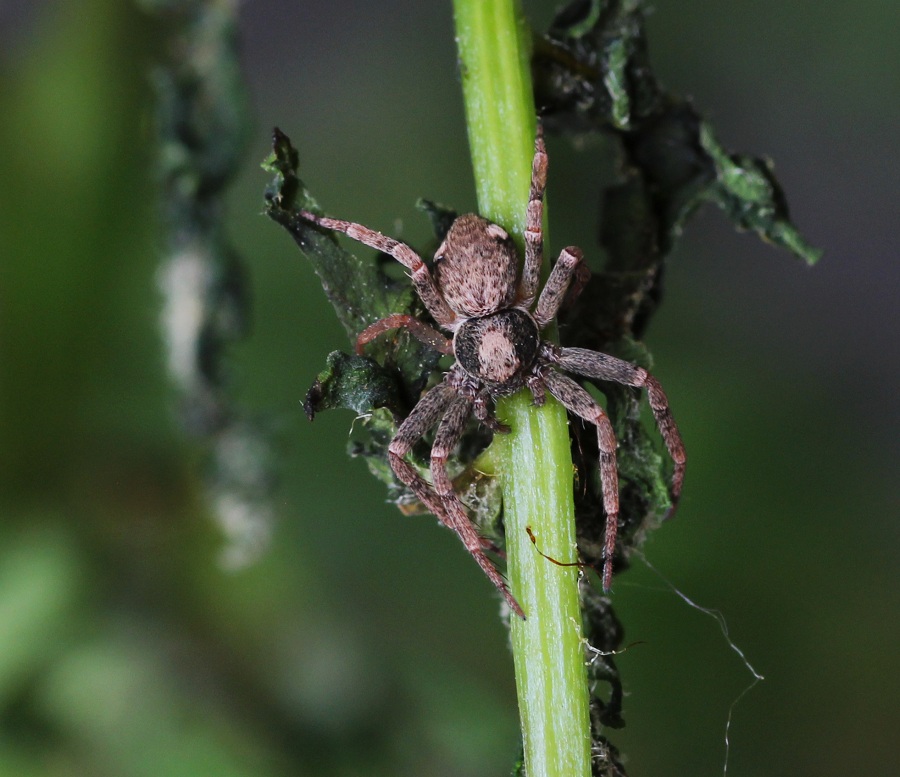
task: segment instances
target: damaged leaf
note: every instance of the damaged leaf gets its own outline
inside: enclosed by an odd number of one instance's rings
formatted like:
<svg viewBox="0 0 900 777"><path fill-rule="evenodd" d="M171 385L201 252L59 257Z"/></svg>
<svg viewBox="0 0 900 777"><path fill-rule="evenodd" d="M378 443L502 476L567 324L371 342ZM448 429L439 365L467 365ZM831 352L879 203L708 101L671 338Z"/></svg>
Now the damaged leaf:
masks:
<svg viewBox="0 0 900 777"><path fill-rule="evenodd" d="M700 134L700 144L714 162L718 185L711 188L708 198L722 208L735 224L744 229L752 229L764 239L787 249L804 260L809 265L815 264L821 257L822 251L809 245L789 220L787 202L779 183L775 178L772 163L766 160L740 155L729 155L718 144L709 125L703 122Z"/></svg>
<svg viewBox="0 0 900 777"><path fill-rule="evenodd" d="M768 162L723 151L708 124L688 100L664 92L650 68L642 4L636 0L575 0L559 12L546 36L535 42L532 64L537 104L545 107L542 117L545 127L564 134L603 133L617 140L621 159L620 180L603 193L599 235L607 256L604 268L594 274L561 330L563 343L612 354L650 369L652 360L639 341L661 297L663 265L690 216L705 202L717 203L740 229L752 229L768 241L786 248L811 265L820 253L806 244L790 222L785 199ZM620 533L625 546L666 515L670 507L665 487L667 462L642 427L640 394L626 387L597 383L606 399L619 443ZM596 442L575 425L573 452L581 472L591 473L577 505L580 547L589 557L598 537L591 536L603 522L599 483L591 463L597 460Z"/></svg>
<svg viewBox="0 0 900 777"><path fill-rule="evenodd" d="M765 240L787 249L808 264L814 264L822 253L808 245L790 221L786 199L768 161L724 150L711 127L688 100L665 92L651 70L646 40L643 4L638 0L574 0L559 12L546 36L534 40L532 67L537 104L543 106L542 121L546 130L572 135L603 133L617 142L620 180L603 192L598 233L607 258L601 271L595 273L560 329L563 344L607 352L650 370L652 358L639 342L661 298L664 265L690 216L705 202L716 203L739 229L751 229ZM620 498L619 544L625 551L618 564L627 563L627 549L640 543L647 532L671 512L666 474L669 464L641 421L642 399L636 390L595 381L604 396L616 436ZM604 517L596 435L579 424L571 425L573 459L581 482L576 484L576 517L579 553L584 562L598 569L602 561ZM587 656L592 683L592 752L607 755L593 761L593 775L625 775L625 771L602 729L621 726L622 687L612 656ZM598 650L613 651L621 644L621 630L607 598L585 585L581 593L586 632Z"/></svg>
<svg viewBox="0 0 900 777"><path fill-rule="evenodd" d="M285 134L276 128L273 134L273 151L263 164L263 169L275 175L265 192L266 214L287 230L319 276L325 293L354 346L358 334L371 324L394 313L404 313L427 319L427 315L408 282L393 280L382 267L393 260L376 254L367 259L341 248L334 234L304 220L299 214L301 209L320 210L297 174L298 155ZM343 388L360 383L366 379L367 362L380 364L386 370L395 372L396 378L392 396L383 398L382 406L394 408L399 412L412 406L438 362L440 355L402 331L381 336L366 346L367 360L349 362L343 365L341 382L332 385L333 396L328 407L354 407L359 397L339 395ZM350 371L362 369L357 379L349 380ZM430 205L435 213L442 213L440 206Z"/></svg>
<svg viewBox="0 0 900 777"><path fill-rule="evenodd" d="M398 390L394 376L371 359L360 356L350 356L340 351L334 351L327 357L325 369L320 373L307 393L303 406L308 419L312 421L317 413L323 410L338 408L350 409L362 416L377 408L386 407L397 417L402 411L397 404Z"/></svg>
<svg viewBox="0 0 900 777"><path fill-rule="evenodd" d="M366 356L349 355L337 350L328 355L326 364L307 393L303 407L310 420L320 411L338 408L348 409L357 413L349 445L351 455L364 458L372 473L391 488L393 498L404 508L414 512L418 505L405 488L398 484L387 462L387 447L400 422L414 405L438 366L441 354L410 336L407 330L392 330L365 345ZM266 214L287 230L320 278L324 290L354 347L359 333L374 322L395 313L410 314L426 321L430 318L407 280L394 280L383 268L395 260L376 252L367 257L342 249L334 234L301 218L300 210L321 210L297 174L299 155L284 132L274 130L272 152L262 165L273 177L265 192ZM427 200L420 200L418 206L430 219L438 241L442 239L456 215L451 209ZM479 432L466 435L462 443L472 445Z"/></svg>
<svg viewBox="0 0 900 777"><path fill-rule="evenodd" d="M538 104L546 106L544 125L563 133L606 132L618 137L623 154L623 173L627 179L637 173L644 181L649 202L659 218L657 235L660 251L665 255L690 213L704 201L716 202L741 229L752 229L768 241L784 247L809 264L815 263L822 253L807 244L789 220L787 203L768 162L756 158L726 153L714 137L713 131L687 99L665 93L650 70L642 4L634 0L603 3L598 0L576 0L558 14L547 35L536 43L533 64Z"/></svg>

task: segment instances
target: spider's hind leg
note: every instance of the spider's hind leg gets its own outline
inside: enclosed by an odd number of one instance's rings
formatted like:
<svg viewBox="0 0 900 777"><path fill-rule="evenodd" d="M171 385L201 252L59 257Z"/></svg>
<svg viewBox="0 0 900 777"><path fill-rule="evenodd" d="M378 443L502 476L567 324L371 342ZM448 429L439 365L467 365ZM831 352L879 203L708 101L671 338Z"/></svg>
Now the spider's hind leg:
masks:
<svg viewBox="0 0 900 777"><path fill-rule="evenodd" d="M396 435L389 445L389 461L395 473L442 523L454 531L486 575L503 595L513 612L524 618L524 612L510 592L504 579L484 552L493 546L480 536L455 492L446 469L446 461L464 431L466 422L472 412L473 399L459 395L458 390L445 381L427 392L401 425ZM432 447L431 469L434 485L428 484L404 458L414 445L440 419L440 424Z"/></svg>
<svg viewBox="0 0 900 777"><path fill-rule="evenodd" d="M601 480L603 503L606 514L606 526L604 542L602 580L604 591L608 591L611 585L613 566L618 529L619 497L616 452L617 445L611 422L605 412L586 390L571 379L549 369L542 376L548 390L570 411L596 427L600 459L599 463Z"/></svg>
<svg viewBox="0 0 900 777"><path fill-rule="evenodd" d="M573 304L590 277L590 271L583 259L583 252L575 246L570 246L562 251L555 264L539 297L533 315L539 329L543 330L555 317L564 303Z"/></svg>

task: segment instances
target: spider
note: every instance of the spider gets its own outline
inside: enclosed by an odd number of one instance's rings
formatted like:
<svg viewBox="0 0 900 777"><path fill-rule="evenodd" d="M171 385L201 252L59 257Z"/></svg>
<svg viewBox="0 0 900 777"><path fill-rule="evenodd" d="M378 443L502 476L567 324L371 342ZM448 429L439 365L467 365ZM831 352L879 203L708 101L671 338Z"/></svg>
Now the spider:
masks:
<svg viewBox="0 0 900 777"><path fill-rule="evenodd" d="M495 419L493 401L527 387L536 405L543 405L547 391L569 411L597 428L603 505L606 513L602 577L603 591L610 589L618 523L619 502L615 436L608 415L584 388L561 372L646 389L655 421L675 466L670 487L673 510L681 493L686 453L660 383L641 367L599 352L558 346L539 335L553 321L564 301L572 302L590 275L579 248L563 248L539 296L538 287L543 255L542 220L548 161L540 125L536 134L529 199L526 214L524 266L518 273L519 255L510 235L500 226L476 214L461 215L452 223L429 268L412 247L359 224L300 211L301 218L324 228L341 232L394 258L409 271L415 289L437 326L452 335L452 340L427 323L407 314L394 314L371 325L359 335L356 348L361 355L365 345L384 332L403 327L422 342L456 359L440 383L425 393L400 426L387 451L393 472L441 522L454 531L517 616L526 617L486 552L496 548L479 535L451 483L445 464L472 414L493 432L510 431ZM405 458L413 445L437 425L430 458L431 484Z"/></svg>

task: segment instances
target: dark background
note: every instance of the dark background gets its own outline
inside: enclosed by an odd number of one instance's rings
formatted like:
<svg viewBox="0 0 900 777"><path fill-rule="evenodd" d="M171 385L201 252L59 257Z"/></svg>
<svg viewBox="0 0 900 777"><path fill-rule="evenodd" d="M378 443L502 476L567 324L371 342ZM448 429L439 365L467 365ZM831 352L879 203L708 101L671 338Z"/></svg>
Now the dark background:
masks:
<svg viewBox="0 0 900 777"><path fill-rule="evenodd" d="M250 269L254 309L253 333L232 352L232 380L239 401L273 428L280 476L270 550L256 564L234 573L218 564L224 544L201 494L199 452L180 432L164 370L156 276L161 243L152 178L152 106L147 73L160 49L155 22L120 0L0 5L0 708L0 775L504 775L517 750L517 718L510 656L492 590L453 537L428 518L405 518L385 502L385 490L343 452L352 415L333 411L308 424L299 403L329 351L349 346L315 278L287 235L261 214L269 129L279 124L301 150L301 173L326 210L417 242L429 232L413 205L421 195L468 210L475 206L448 3L250 0L241 7L243 57L255 120L250 152L229 200L229 234ZM683 507L644 547L648 558L691 599L725 613L732 637L765 678L732 711L730 775L887 775L897 773L899 432L897 143L900 126L900 7L892 3L659 1L648 22L656 73L672 91L692 96L728 148L772 157L802 233L827 253L814 269L746 234L736 234L718 211L705 210L691 223L669 266L666 298L647 335L690 455ZM639 563L617 580L615 596L628 641L643 640L618 660L626 681L626 729L613 735L634 775L721 775L728 707L752 678L710 619L689 608ZM599 142L579 150L549 138L553 246L577 243L597 258L594 224L610 150ZM530 1L525 6L537 29L549 23L554 4Z"/></svg>

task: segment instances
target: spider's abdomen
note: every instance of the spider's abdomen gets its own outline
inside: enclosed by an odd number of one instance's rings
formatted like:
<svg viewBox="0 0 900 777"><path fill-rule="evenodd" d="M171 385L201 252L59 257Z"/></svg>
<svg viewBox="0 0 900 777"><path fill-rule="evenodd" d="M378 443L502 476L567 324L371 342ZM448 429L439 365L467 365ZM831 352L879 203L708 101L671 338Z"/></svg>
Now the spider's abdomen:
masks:
<svg viewBox="0 0 900 777"><path fill-rule="evenodd" d="M458 362L467 373L491 386L495 391L512 392L522 385L525 371L529 369L535 360L540 342L538 327L529 314L519 309L508 309L492 315L465 321L456 332L454 338L454 353Z"/></svg>
<svg viewBox="0 0 900 777"><path fill-rule="evenodd" d="M433 271L444 298L452 310L464 317L486 316L508 307L515 299L517 270L519 260L513 240L503 228L475 214L467 214L456 218L435 256Z"/></svg>

